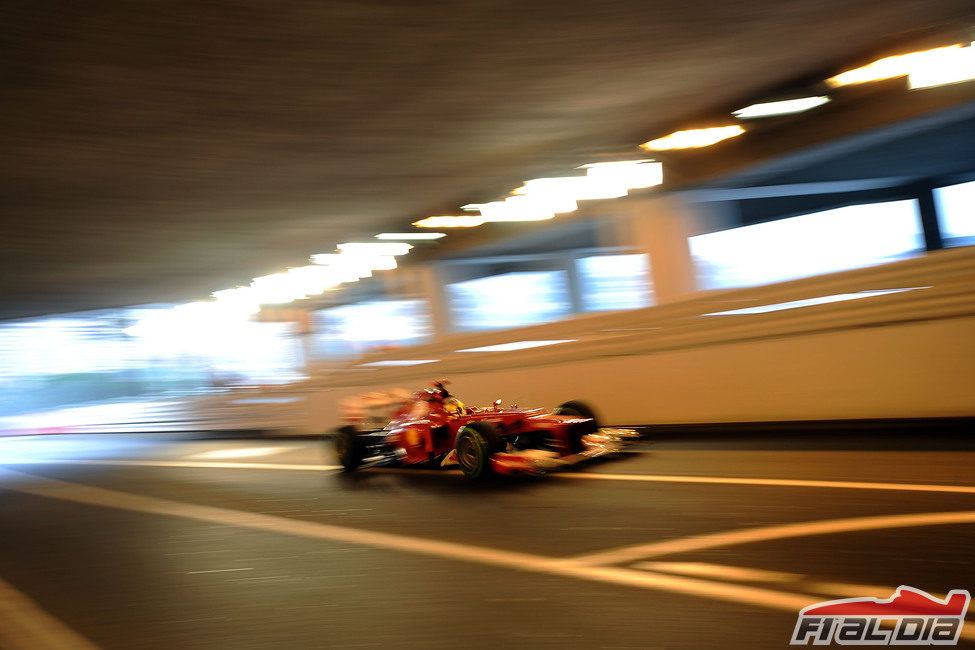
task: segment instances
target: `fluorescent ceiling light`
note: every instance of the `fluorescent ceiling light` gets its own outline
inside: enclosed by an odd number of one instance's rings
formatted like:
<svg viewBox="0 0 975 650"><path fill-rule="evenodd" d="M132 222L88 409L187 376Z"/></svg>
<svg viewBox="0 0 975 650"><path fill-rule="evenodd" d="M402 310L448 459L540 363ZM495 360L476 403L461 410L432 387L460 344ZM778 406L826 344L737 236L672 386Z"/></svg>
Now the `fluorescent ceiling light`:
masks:
<svg viewBox="0 0 975 650"><path fill-rule="evenodd" d="M702 147L712 145L723 140L740 135L745 132L744 128L738 125L678 131L664 137L653 140L640 145L641 148L652 150L667 150Z"/></svg>
<svg viewBox="0 0 975 650"><path fill-rule="evenodd" d="M432 359L412 359L410 360L388 360L378 361L361 364L358 364L363 367L397 367L418 365L436 362L440 360Z"/></svg>
<svg viewBox="0 0 975 650"><path fill-rule="evenodd" d="M663 180L662 167L661 163L649 160L639 160L588 164L581 167L587 169L587 176L597 182L604 184L620 184L629 189L647 188L661 184Z"/></svg>
<svg viewBox="0 0 975 650"><path fill-rule="evenodd" d="M229 310L239 310L248 314L255 314L260 311L260 307L255 297L253 290L249 287L237 287L237 288L212 292L211 295L216 301L220 305Z"/></svg>
<svg viewBox="0 0 975 650"><path fill-rule="evenodd" d="M340 253L324 253L320 254L314 254L309 257L315 264L324 265L337 265L346 259Z"/></svg>
<svg viewBox="0 0 975 650"><path fill-rule="evenodd" d="M527 203L520 205L510 203L506 201L495 201L479 205L479 210L483 219L487 222L537 221L554 218L555 214L553 210L547 209L542 205Z"/></svg>
<svg viewBox="0 0 975 650"><path fill-rule="evenodd" d="M333 272L338 282L351 282L363 278L372 276L372 270L390 270L396 268L395 258L390 255L380 255L341 253L312 254L311 259L314 263Z"/></svg>
<svg viewBox="0 0 975 650"><path fill-rule="evenodd" d="M580 169L605 168L619 168L635 166L657 162L651 159L636 159L638 160L618 161L609 161L594 163L587 163L576 168Z"/></svg>
<svg viewBox="0 0 975 650"><path fill-rule="evenodd" d="M831 100L826 95L755 104L732 112L738 119L750 119L780 115L793 114L806 111L824 104Z"/></svg>
<svg viewBox="0 0 975 650"><path fill-rule="evenodd" d="M548 220L554 218L557 209L549 202L536 197L516 196L500 201L496 201L483 204L478 204L478 208L485 222L511 222ZM564 210L565 206L558 206L560 210Z"/></svg>
<svg viewBox="0 0 975 650"><path fill-rule="evenodd" d="M255 301L260 304L280 304L287 303L307 297L300 288L294 276L290 276L286 273L279 273L255 278L251 284Z"/></svg>
<svg viewBox="0 0 975 650"><path fill-rule="evenodd" d="M403 255L409 252L414 246L407 243L399 242L371 242L357 243L344 243L337 246L338 250L344 255L367 256L392 256Z"/></svg>
<svg viewBox="0 0 975 650"><path fill-rule="evenodd" d="M387 240L410 241L435 240L445 237L446 233L437 233L433 232L429 233L422 232L418 233L381 233L374 236L378 239Z"/></svg>
<svg viewBox="0 0 975 650"><path fill-rule="evenodd" d="M908 80L910 89L919 89L975 80L975 43L968 47L955 49L947 49L941 54L926 59L915 69L910 72Z"/></svg>
<svg viewBox="0 0 975 650"><path fill-rule="evenodd" d="M930 287L911 287L894 289L867 291L824 296L806 299L739 309L702 314L706 316L729 315L745 315L766 313L823 304L846 301L903 292Z"/></svg>
<svg viewBox="0 0 975 650"><path fill-rule="evenodd" d="M322 294L326 290L332 288L341 283L338 274L329 267L317 265L306 266L289 269L287 273L291 277L296 289L307 296Z"/></svg>
<svg viewBox="0 0 975 650"><path fill-rule="evenodd" d="M397 267L397 263L394 256L390 255L391 256L378 256L369 260L368 263L372 270L395 270Z"/></svg>
<svg viewBox="0 0 975 650"><path fill-rule="evenodd" d="M569 185L565 186L568 191L563 192L556 188L552 191L537 186L533 189L526 189L533 181L527 181L525 185L514 190L515 195L505 199L504 203L513 211L522 211L542 213L561 214L573 212L578 209L577 200L581 200L581 192ZM535 179L559 181L565 179Z"/></svg>
<svg viewBox="0 0 975 650"><path fill-rule="evenodd" d="M545 346L576 341L578 339L568 339L566 340L529 340L495 345L472 348L457 350L457 352L497 352L512 351Z"/></svg>
<svg viewBox="0 0 975 650"><path fill-rule="evenodd" d="M829 84L835 87L876 81L910 75L916 70L925 69L932 65L937 65L941 57L948 51L961 49L960 43L949 46L883 58L861 67L844 72L827 80Z"/></svg>
<svg viewBox="0 0 975 650"><path fill-rule="evenodd" d="M552 203L554 212L570 212L576 209L576 201L585 200L616 198L627 195L627 185L617 181L611 176L596 177L588 175L575 177L540 178L526 181L524 185L515 190L516 194L537 198L543 201L548 201Z"/></svg>
<svg viewBox="0 0 975 650"><path fill-rule="evenodd" d="M482 225L487 221L482 217L465 215L463 216L432 216L413 223L414 226L425 228L442 228L465 227L474 227Z"/></svg>

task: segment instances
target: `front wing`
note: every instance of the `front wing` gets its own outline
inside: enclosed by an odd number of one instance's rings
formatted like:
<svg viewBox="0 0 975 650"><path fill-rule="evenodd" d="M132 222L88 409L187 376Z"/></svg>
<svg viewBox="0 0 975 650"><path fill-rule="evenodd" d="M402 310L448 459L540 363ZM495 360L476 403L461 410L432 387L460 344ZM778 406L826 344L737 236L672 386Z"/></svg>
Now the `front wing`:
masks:
<svg viewBox="0 0 975 650"><path fill-rule="evenodd" d="M635 441L641 436L633 429L600 428L595 433L584 435L581 439L584 450L579 453L567 456L559 456L556 452L539 449L530 449L500 452L492 455L490 459L492 470L498 474L519 474L540 475L588 460L622 451L628 443ZM451 451L442 462L443 467L457 464L455 452Z"/></svg>

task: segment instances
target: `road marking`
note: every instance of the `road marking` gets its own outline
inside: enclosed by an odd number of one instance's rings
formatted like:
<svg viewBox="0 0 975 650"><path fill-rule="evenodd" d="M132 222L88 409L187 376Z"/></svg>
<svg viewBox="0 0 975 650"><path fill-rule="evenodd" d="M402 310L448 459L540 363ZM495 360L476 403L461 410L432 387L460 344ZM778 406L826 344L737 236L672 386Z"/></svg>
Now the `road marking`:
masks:
<svg viewBox="0 0 975 650"><path fill-rule="evenodd" d="M656 562L646 561L635 564L632 568L668 573L697 576L737 581L754 582L793 582L803 579L802 575L798 574L749 568L697 562Z"/></svg>
<svg viewBox="0 0 975 650"><path fill-rule="evenodd" d="M575 561L591 565L628 563L650 557L773 540L858 531L922 526L975 523L975 511L954 511L946 512L871 516L802 522L711 533L695 536L619 548L573 557Z"/></svg>
<svg viewBox="0 0 975 650"><path fill-rule="evenodd" d="M649 589L660 589L732 602L743 602L795 611L809 603L809 597L747 586L726 584L692 578L610 567L592 567L563 559L452 542L351 528L321 523L174 501L94 487L31 475L0 468L0 488L18 492L83 504L141 513L174 517L268 532L397 551L511 569Z"/></svg>
<svg viewBox="0 0 975 650"><path fill-rule="evenodd" d="M646 561L634 564L630 568L668 573L697 576L734 581L759 582L799 583L792 586L792 589L824 595L855 598L872 596L884 599L896 592L896 587L812 580L807 575L742 567L696 562L662 562ZM930 591L930 595L943 600L948 599L946 594ZM975 618L975 612L971 612L970 617Z"/></svg>
<svg viewBox="0 0 975 650"><path fill-rule="evenodd" d="M813 596L742 585L608 566L591 566L573 559L556 558L452 542L358 529L268 515L193 504L104 489L31 475L0 468L0 487L22 493L100 507L200 521L261 531L397 551L523 571L631 587L666 591L730 602L756 605L794 613L815 601ZM975 513L958 513L969 516L975 522Z"/></svg>
<svg viewBox="0 0 975 650"><path fill-rule="evenodd" d="M221 569L205 570L185 572L189 575L203 574L222 573L233 572L250 571L254 570L253 567L247 567L243 568L229 568Z"/></svg>
<svg viewBox="0 0 975 650"><path fill-rule="evenodd" d="M0 581L0 646L6 650L98 650L98 647L39 607L33 600L4 581Z"/></svg>
<svg viewBox="0 0 975 650"><path fill-rule="evenodd" d="M227 469L264 469L294 471L332 471L342 469L340 465L283 464L263 463L229 462L197 461L126 460L103 459L20 459L0 459L0 464L15 464L22 465L45 464L70 464L106 466L114 466L182 468Z"/></svg>
<svg viewBox="0 0 975 650"><path fill-rule="evenodd" d="M975 486L961 485L840 481L728 477L677 475L581 473L552 473L545 478L553 479L716 484L794 487L829 488L971 494L975 494ZM118 466L231 469L260 469L294 471L333 471L343 469L340 465L189 461L90 459L54 459L0 458L0 464L72 464ZM380 467L361 470L370 473L384 473L412 475L460 476L461 471L412 468Z"/></svg>
<svg viewBox="0 0 975 650"><path fill-rule="evenodd" d="M218 459L245 458L259 456L265 456L280 453L289 449L289 447L277 446L279 447L249 447L226 449L218 449L200 453L189 456L191 458L208 459Z"/></svg>
<svg viewBox="0 0 975 650"><path fill-rule="evenodd" d="M589 473L564 473L550 475L554 478L590 480L689 483L749 485L795 487L838 488L876 490L892 490L975 494L975 486L876 482L838 481L794 479L781 479L669 475L640 475Z"/></svg>

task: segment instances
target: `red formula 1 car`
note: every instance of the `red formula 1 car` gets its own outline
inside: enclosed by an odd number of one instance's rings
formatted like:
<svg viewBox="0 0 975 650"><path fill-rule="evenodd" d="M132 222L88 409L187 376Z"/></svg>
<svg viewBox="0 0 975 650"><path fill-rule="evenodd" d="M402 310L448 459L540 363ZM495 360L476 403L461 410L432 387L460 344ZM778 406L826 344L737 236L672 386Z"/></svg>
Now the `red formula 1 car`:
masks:
<svg viewBox="0 0 975 650"><path fill-rule="evenodd" d="M348 471L367 466L392 465L445 467L457 464L465 476L474 479L493 474L540 474L579 461L620 451L625 443L638 437L635 430L600 428L596 417L589 407L578 401L567 402L550 412L543 409L503 408L499 399L490 408L467 407L448 392L445 381L436 381L431 389L419 391L393 409L392 417L383 428L376 428L375 418L365 417L369 404L390 406L392 398L384 399L381 393L361 397L366 406L347 407L346 418L350 423L337 431L334 437L335 449L342 466Z"/></svg>

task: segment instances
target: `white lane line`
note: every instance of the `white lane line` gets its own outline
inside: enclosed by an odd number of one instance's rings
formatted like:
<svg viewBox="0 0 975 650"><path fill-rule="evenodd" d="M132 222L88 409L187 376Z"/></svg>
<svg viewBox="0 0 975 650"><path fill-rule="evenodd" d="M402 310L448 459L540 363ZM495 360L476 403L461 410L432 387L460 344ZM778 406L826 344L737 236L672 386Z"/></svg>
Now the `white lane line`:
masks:
<svg viewBox="0 0 975 650"><path fill-rule="evenodd" d="M554 478L590 480L690 483L750 485L796 487L839 488L877 490L894 490L975 494L975 486L934 484L814 480L698 476L690 475L639 475L588 473L557 473L550 476Z"/></svg>
<svg viewBox="0 0 975 650"><path fill-rule="evenodd" d="M280 446L276 447L248 447L225 449L218 449L191 455L190 458L195 458L207 460L220 459L245 458L251 457L272 455L286 451L290 448Z"/></svg>
<svg viewBox="0 0 975 650"><path fill-rule="evenodd" d="M185 572L189 575L203 574L222 573L235 572L250 571L254 570L253 567L247 567L243 568L230 568L207 570Z"/></svg>
<svg viewBox="0 0 975 650"><path fill-rule="evenodd" d="M0 646L5 650L98 650L98 647L39 607L35 602L6 582L0 580Z"/></svg>
<svg viewBox="0 0 975 650"><path fill-rule="evenodd" d="M692 562L647 562L635 563L632 568L644 570L697 576L734 581L793 583L789 589L807 593L854 598L870 597L887 598L897 591L896 587L820 581L811 581L807 575L742 567ZM946 593L930 592L932 596L943 600L947 598ZM975 630L963 634L964 638L975 639ZM967 618L975 619L975 612L971 612Z"/></svg>
<svg viewBox="0 0 975 650"><path fill-rule="evenodd" d="M697 562L677 562L643 561L630 566L635 569L736 581L751 582L784 582L803 583L796 587L804 591L833 596L854 597L874 596L880 598L886 598L896 591L896 587L823 581L810 579L808 575L743 567ZM942 593L928 592L937 598L946 599L947 595Z"/></svg>
<svg viewBox="0 0 975 650"><path fill-rule="evenodd" d="M180 502L109 490L35 476L0 468L0 488L65 501L141 513L161 515L262 531L398 551L512 569L637 588L666 591L730 602L751 604L795 613L800 609L816 601L814 596L714 581L606 566L588 566L571 559L562 559L464 544L385 533ZM963 638L975 638L975 632L962 631Z"/></svg>
<svg viewBox="0 0 975 650"><path fill-rule="evenodd" d="M697 576L727 580L751 582L795 582L805 577L800 574L733 566L721 565L698 562L656 562L646 561L635 564L632 568L668 573Z"/></svg>
<svg viewBox="0 0 975 650"><path fill-rule="evenodd" d="M743 603L793 611L810 604L810 597L755 587L729 584L681 576L673 576L613 567L586 566L570 560L451 542L357 529L275 516L186 503L93 487L52 479L44 478L0 468L0 488L48 498L127 511L181 518L274 533L384 549L525 571L633 587L669 591L730 602Z"/></svg>
<svg viewBox="0 0 975 650"><path fill-rule="evenodd" d="M710 533L696 536L624 547L573 557L575 561L587 564L616 564L632 562L650 557L780 539L870 530L939 525L975 523L975 511L952 511L944 512L873 516L823 520L749 528L733 531Z"/></svg>
<svg viewBox="0 0 975 650"><path fill-rule="evenodd" d="M684 475L607 474L601 473L552 473L545 478L554 479L715 484L825 488L834 488L968 494L975 494L975 486L960 485L874 482L726 477ZM343 469L340 465L189 461L90 459L54 459L0 458L0 464L67 464L154 467L232 469L260 469L294 471L333 471ZM372 473L387 473L409 475L460 475L459 470L444 470L413 468L381 467L360 470Z"/></svg>
<svg viewBox="0 0 975 650"><path fill-rule="evenodd" d="M291 471L332 471L342 469L340 465L283 464L232 462L190 461L134 460L94 459L20 459L0 459L0 464L19 465L48 464L65 464L144 467L224 469L265 469Z"/></svg>

